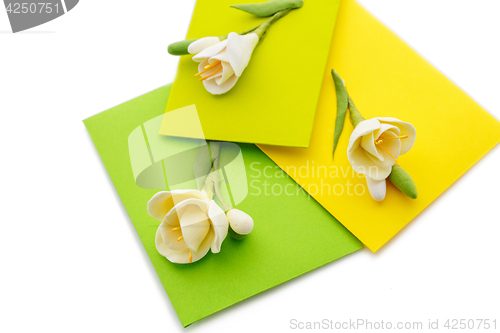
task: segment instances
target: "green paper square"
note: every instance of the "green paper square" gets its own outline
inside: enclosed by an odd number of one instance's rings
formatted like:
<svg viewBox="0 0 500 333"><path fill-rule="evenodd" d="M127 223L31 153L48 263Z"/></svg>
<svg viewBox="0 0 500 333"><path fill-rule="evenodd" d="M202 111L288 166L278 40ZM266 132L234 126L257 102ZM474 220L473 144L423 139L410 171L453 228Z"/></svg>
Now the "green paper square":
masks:
<svg viewBox="0 0 500 333"><path fill-rule="evenodd" d="M221 253L215 254L209 253L198 262L187 265L172 264L155 249L155 234L160 222L149 216L146 209L147 202L159 190L142 188L136 185L129 154L128 138L133 131L147 121L162 114L172 86L168 85L89 118L84 121L93 141L127 211L183 325L187 326L198 320L254 295L362 248L362 244L332 216L294 182L279 169L269 158L253 144L239 144L242 152L249 184L249 193L237 207L251 215L256 223L252 233L242 241L237 241L228 236L222 245ZM286 189L294 195L264 195L266 185L269 194L272 187ZM143 154L143 164L150 164L151 156ZM133 151L145 148L133 146ZM255 195L259 189L261 194Z"/></svg>
<svg viewBox="0 0 500 333"><path fill-rule="evenodd" d="M306 0L300 9L295 9L272 25L265 37L254 50L250 62L233 88L224 95L211 95L193 75L198 72L198 63L193 61L191 55L181 56L171 95L166 110L168 112L195 103L204 133L203 139L298 147L308 147L312 131L319 95L323 82L325 66L329 53L340 0ZM267 20L230 7L235 4L261 2L262 0L237 1L233 0L197 0L186 39L195 39L210 36L220 36L247 30ZM192 125L188 121L171 128L163 134L184 137L198 137L191 132Z"/></svg>

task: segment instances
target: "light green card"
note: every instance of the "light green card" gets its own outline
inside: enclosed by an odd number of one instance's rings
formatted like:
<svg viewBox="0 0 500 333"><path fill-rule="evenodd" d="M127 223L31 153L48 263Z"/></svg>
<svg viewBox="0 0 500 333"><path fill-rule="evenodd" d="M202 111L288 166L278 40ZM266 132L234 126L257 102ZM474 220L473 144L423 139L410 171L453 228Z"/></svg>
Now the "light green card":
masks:
<svg viewBox="0 0 500 333"><path fill-rule="evenodd" d="M206 139L214 140L300 147L308 147L326 63L330 50L330 46L340 0L305 0L302 8L294 10L271 26L263 41L255 48L248 66L243 73L236 84L228 93L221 95L211 95L193 75L198 72L198 63L194 62L191 55L181 56L166 112L194 104L196 105ZM186 39L226 35L231 32L243 32L261 23L267 18L259 18L229 6L234 4L261 2L263 0L197 0ZM190 121L185 121L177 126L169 128L165 135L185 137L192 137Z"/></svg>
<svg viewBox="0 0 500 333"><path fill-rule="evenodd" d="M236 303L362 248L362 244L319 204L310 197L257 147L250 144L238 144L241 155L237 150L231 159L240 171L243 165L247 181L242 181L242 172L228 172L225 180L234 188L246 188L248 192L241 196L237 191L230 191L237 207L251 215L256 223L251 234L241 241L237 241L228 236L222 245L221 252L217 254L208 253L204 258L192 264L182 265L171 263L157 252L155 245L155 234L160 222L147 215L146 206L149 199L161 189L188 186L197 187L194 175L173 165L173 161L189 160L194 158L192 147L196 145L191 139L160 137L155 129L165 108L170 90L170 85L161 88L87 119L84 122L127 211L183 325L185 326ZM167 184L166 179L174 173L180 181L175 184ZM174 158L157 159L168 155ZM175 154L182 151L186 154Z"/></svg>

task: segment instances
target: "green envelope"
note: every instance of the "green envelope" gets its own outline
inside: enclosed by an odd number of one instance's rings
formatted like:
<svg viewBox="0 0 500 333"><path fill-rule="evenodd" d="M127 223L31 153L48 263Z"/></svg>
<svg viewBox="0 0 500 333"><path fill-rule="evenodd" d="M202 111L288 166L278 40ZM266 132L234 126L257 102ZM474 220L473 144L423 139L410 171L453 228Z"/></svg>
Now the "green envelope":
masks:
<svg viewBox="0 0 500 333"><path fill-rule="evenodd" d="M155 162L151 147L154 141L163 139L151 134L147 127L151 125L150 121L163 113L169 96L171 84L163 87L87 119L84 122L107 170L171 301L184 327L207 316L254 295L360 249L364 246L316 201L309 196L273 162L253 144L238 144L247 176L248 193L235 202L236 207L250 214L256 223L251 234L239 242L228 236L222 245L221 252L217 254L209 253L199 261L186 265L173 264L158 253L155 247L155 234L160 222L149 216L146 209L147 202L155 193L167 187L159 174L156 182L154 177L139 181L141 172L150 166L168 177L168 159ZM141 129L146 146L141 148L141 140L130 139L135 135L139 135L137 128ZM189 139L176 139L170 142L172 146L185 144ZM193 177L177 187L189 184L196 188L196 181Z"/></svg>
<svg viewBox="0 0 500 333"><path fill-rule="evenodd" d="M313 126L326 63L330 50L340 0L305 0L302 8L294 10L272 25L265 37L257 46L252 54L251 60L236 84L230 91L222 95L211 95L193 75L198 72L198 63L193 61L191 55L181 55L171 95L164 111L169 112L173 110L195 104L203 128L204 138L212 140L251 143L292 147L308 147ZM264 0L197 0L195 6L186 39L194 39L210 36L221 36L233 32L245 31L264 22L268 18L260 18L229 6L250 3L260 3ZM171 127L162 131L166 135L184 137L197 137L191 130L191 125L187 120L175 127Z"/></svg>

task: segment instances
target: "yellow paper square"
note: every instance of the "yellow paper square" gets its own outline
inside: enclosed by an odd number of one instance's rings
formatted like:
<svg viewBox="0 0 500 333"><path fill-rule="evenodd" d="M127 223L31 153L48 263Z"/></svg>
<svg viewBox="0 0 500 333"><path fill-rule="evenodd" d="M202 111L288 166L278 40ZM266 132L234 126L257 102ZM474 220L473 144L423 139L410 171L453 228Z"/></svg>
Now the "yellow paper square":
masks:
<svg viewBox="0 0 500 333"><path fill-rule="evenodd" d="M308 149L287 148L261 145L259 147L368 247L374 252L379 249L461 176L500 141L500 123L381 23L353 0L342 0L333 37L330 55L326 66L310 145ZM413 124L417 131L417 139L413 148L399 159L401 166L408 171L417 185L419 197L415 200L408 198L388 183L387 194L384 201L376 202L369 195L364 178L360 178L352 171L346 155L349 138L353 128L348 119L338 145L334 160L332 160L333 136L336 113L336 96L330 69L335 69L345 81L348 92L365 118L380 117L395 117ZM365 187L365 194L359 197L354 191L357 185L358 194ZM324 178L325 168L329 174Z"/></svg>
<svg viewBox="0 0 500 333"><path fill-rule="evenodd" d="M247 67L236 84L228 93L221 95L211 95L193 75L198 72L198 64L192 60L190 55L181 56L178 69L166 110L167 112L193 104L196 106L206 139L226 141L269 144L296 147L308 147L325 67L340 0L306 0L302 8L294 10L272 25L263 41L258 44ZM230 7L235 4L263 1L212 0L197 0L186 39L226 35L230 32L243 32L267 20ZM191 130L192 122L184 121L172 128L161 127L160 134L173 136L203 138L193 135Z"/></svg>

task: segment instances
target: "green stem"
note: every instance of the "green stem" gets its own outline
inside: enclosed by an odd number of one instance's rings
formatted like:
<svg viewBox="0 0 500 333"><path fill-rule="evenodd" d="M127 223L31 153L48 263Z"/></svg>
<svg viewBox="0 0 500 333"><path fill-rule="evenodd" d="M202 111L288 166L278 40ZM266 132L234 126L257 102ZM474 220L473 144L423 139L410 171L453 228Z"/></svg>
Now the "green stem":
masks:
<svg viewBox="0 0 500 333"><path fill-rule="evenodd" d="M260 24L248 30L244 31L238 34L242 35L245 35L254 31L262 25Z"/></svg>
<svg viewBox="0 0 500 333"><path fill-rule="evenodd" d="M360 122L365 120L365 119L361 114L354 104L350 96L348 98L348 106L350 114L350 120L354 127L358 127L357 126Z"/></svg>
<svg viewBox="0 0 500 333"><path fill-rule="evenodd" d="M205 180L202 190L204 190L210 200L213 198L214 192L214 188L218 179L218 175L214 171L214 161L218 159L220 154L220 142L214 141L206 142L209 149L209 155L212 160L212 165L211 170L208 174Z"/></svg>
<svg viewBox="0 0 500 333"><path fill-rule="evenodd" d="M219 176L219 161L220 157L217 157L214 161L214 165L215 183L215 193L218 199L222 205L222 209L226 212L231 209L232 209L232 206L226 204L222 197L222 195L220 191L220 186L221 182Z"/></svg>
<svg viewBox="0 0 500 333"><path fill-rule="evenodd" d="M204 190L210 200L213 198L214 192L215 181L214 172L210 172L205 180L202 190Z"/></svg>
<svg viewBox="0 0 500 333"><path fill-rule="evenodd" d="M239 33L239 35L245 35L250 33L254 31L262 25L261 23L260 25L258 25L250 29ZM222 41L228 38L228 36L226 35L222 35L224 36L219 36L220 41Z"/></svg>
<svg viewBox="0 0 500 333"><path fill-rule="evenodd" d="M261 24L254 27L248 30L239 33L239 35L245 35L253 32L257 33L260 39L264 36L270 26L276 21L280 18L286 15L290 10L290 9L278 12L269 19ZM189 40L185 40L173 43L168 46L168 52L172 55L189 55L188 49L189 45L199 39L191 39ZM228 38L228 35L224 35L218 37L220 41L222 41Z"/></svg>
<svg viewBox="0 0 500 333"><path fill-rule="evenodd" d="M264 22L253 31L255 33L259 36L259 39L262 39L271 25L281 18L287 15L291 10L292 9L288 9L286 10L280 11L273 15L271 18Z"/></svg>
<svg viewBox="0 0 500 333"><path fill-rule="evenodd" d="M212 167L210 172L204 182L203 189L206 193L209 199L211 200L215 194L222 205L222 209L226 212L234 207L226 204L223 199L220 190L220 185L221 181L219 175L220 148L220 142L216 141L210 141L209 144L210 150L210 154L213 159Z"/></svg>

